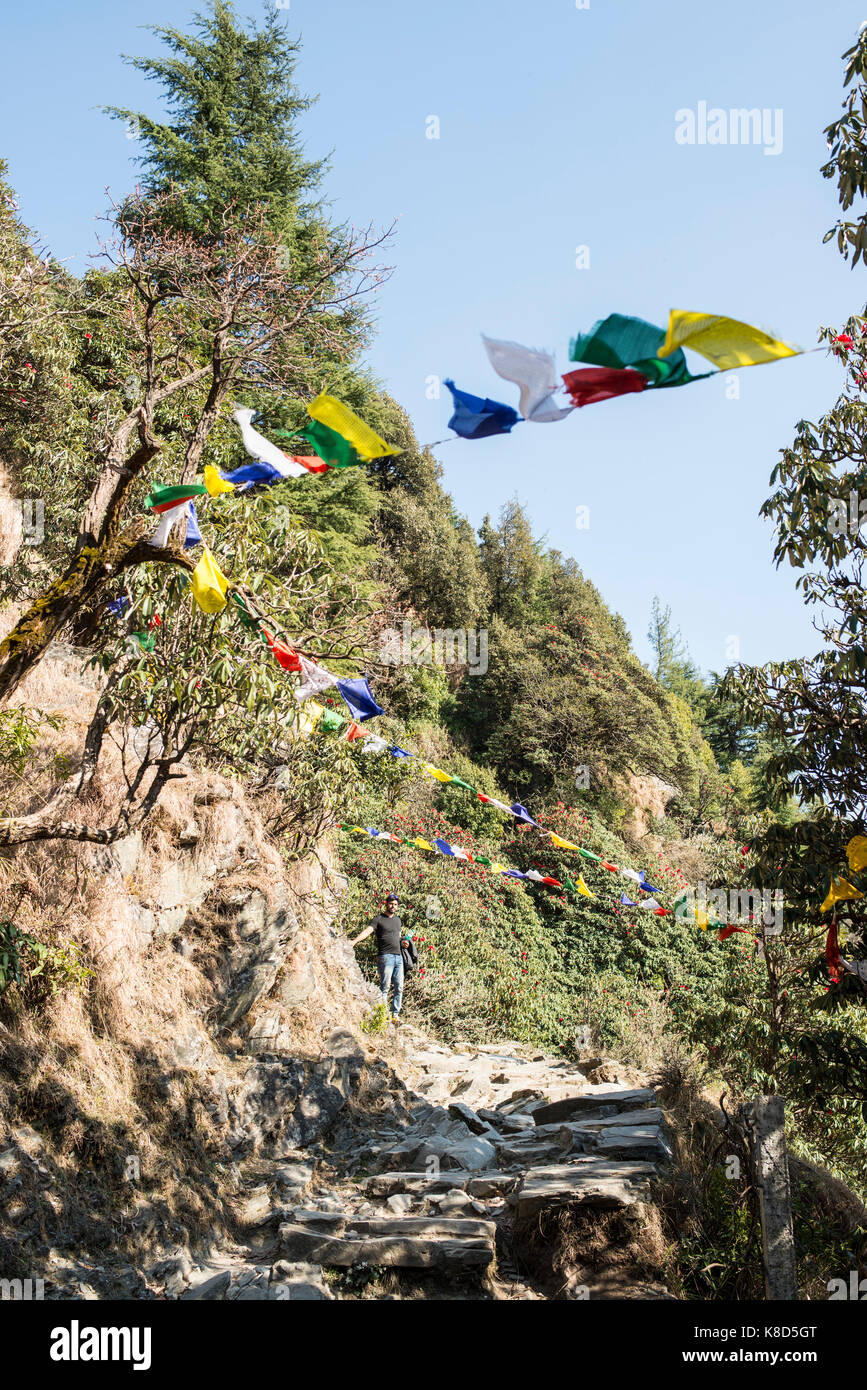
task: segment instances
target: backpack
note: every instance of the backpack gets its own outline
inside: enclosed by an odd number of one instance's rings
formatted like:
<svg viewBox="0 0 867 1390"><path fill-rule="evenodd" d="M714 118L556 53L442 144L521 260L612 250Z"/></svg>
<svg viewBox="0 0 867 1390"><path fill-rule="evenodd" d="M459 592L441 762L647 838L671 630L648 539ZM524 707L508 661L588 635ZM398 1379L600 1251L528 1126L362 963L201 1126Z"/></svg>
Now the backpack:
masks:
<svg viewBox="0 0 867 1390"><path fill-rule="evenodd" d="M405 974L409 974L416 969L418 960L418 953L415 943L410 936L401 940L400 948Z"/></svg>

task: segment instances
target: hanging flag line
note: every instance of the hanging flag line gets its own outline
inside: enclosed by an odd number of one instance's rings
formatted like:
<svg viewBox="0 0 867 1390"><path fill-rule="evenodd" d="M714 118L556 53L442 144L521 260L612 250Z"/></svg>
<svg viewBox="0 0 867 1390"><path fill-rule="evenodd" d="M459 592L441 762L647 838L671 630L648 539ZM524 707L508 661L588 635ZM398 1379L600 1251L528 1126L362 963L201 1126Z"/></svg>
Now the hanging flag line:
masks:
<svg viewBox="0 0 867 1390"><path fill-rule="evenodd" d="M617 866L583 847L567 840L553 832L545 829L533 819L526 807L517 802L510 805L481 792L463 779L434 766L417 755L389 743L379 736L359 731L359 735L366 741L361 745L362 751L378 754L388 752L394 757L416 762L427 775L444 784L456 785L473 794L482 802L512 817L522 824L535 828L543 838L549 839L556 848L575 852L610 872L617 873L633 881L641 891L651 894L661 891L650 883L644 870L638 871Z"/></svg>
<svg viewBox="0 0 867 1390"><path fill-rule="evenodd" d="M409 838L371 827L363 827L349 823L340 823L338 828L346 833L366 835L375 840L399 844L488 868L491 873L543 885L595 900L596 895L591 892L580 873L577 884L569 877L563 882L534 870L522 872L481 855L475 854L439 838L434 838L432 843L420 836ZM737 926L727 926L696 911L694 915L698 926L704 930L709 926L717 928L718 941L723 942L738 932L753 936L753 940L758 940L748 928ZM677 912L663 907L649 897L637 903L622 894L618 904L650 911L660 917L673 915L676 921L688 920Z"/></svg>
<svg viewBox="0 0 867 1390"><path fill-rule="evenodd" d="M347 823L340 823L339 829L351 833L367 835L376 840L400 844L485 867L495 874L532 882L575 893L591 899L595 898L580 873L576 884L569 876L564 882L534 870L523 872L478 854L473 854L459 846L453 845L443 839L435 838L432 843L420 836L411 839L372 827L363 827ZM653 911L656 916L670 916L670 910L662 907L651 897L638 904L629 904ZM620 902L630 902L624 896Z"/></svg>
<svg viewBox="0 0 867 1390"><path fill-rule="evenodd" d="M448 425L460 439L478 439L510 432L518 422L553 423L565 418L575 408L644 390L681 386L723 372L805 354L800 350L752 325L724 316L671 309L666 329L633 316L615 313L597 322L587 334L578 334L570 343L570 359L587 365L558 377L553 354L481 336L489 362L498 376L519 386L519 413L513 407L457 389L451 377L444 380L453 398L453 413ZM694 375L688 368L683 348L692 349L713 363L712 370ZM553 395L563 385L572 403L560 406ZM843 353L854 343L844 333L835 339ZM827 350L821 345L810 352Z"/></svg>

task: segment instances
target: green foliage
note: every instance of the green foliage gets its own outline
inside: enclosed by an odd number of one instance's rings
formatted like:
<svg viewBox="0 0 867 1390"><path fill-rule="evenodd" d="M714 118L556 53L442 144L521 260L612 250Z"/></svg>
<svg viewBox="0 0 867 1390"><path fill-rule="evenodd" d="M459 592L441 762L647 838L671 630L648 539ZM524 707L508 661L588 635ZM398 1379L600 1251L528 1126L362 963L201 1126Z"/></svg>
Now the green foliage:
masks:
<svg viewBox="0 0 867 1390"><path fill-rule="evenodd" d="M79 946L71 940L62 945L47 945L22 930L8 918L0 922L0 1001L4 1010L13 1014L23 1008L31 1012L45 1004L49 999L66 990L82 991L94 973L81 962Z"/></svg>
<svg viewBox="0 0 867 1390"><path fill-rule="evenodd" d="M382 1035L387 1032L389 1020L388 1006L384 1003L380 1003L367 1012L362 1019L360 1026L362 1032L368 1035Z"/></svg>

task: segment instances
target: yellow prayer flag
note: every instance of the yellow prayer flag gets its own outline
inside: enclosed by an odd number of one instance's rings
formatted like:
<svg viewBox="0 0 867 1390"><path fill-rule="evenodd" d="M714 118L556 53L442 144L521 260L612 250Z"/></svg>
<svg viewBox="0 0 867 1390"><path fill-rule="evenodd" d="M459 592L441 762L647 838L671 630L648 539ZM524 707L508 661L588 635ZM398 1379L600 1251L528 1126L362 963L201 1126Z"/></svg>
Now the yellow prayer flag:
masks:
<svg viewBox="0 0 867 1390"><path fill-rule="evenodd" d="M867 839L863 836L856 836L845 846L850 870L857 873L867 867Z"/></svg>
<svg viewBox="0 0 867 1390"><path fill-rule="evenodd" d="M563 849L578 851L580 852L581 846L572 843L567 840L560 837L552 831L550 837L553 844L557 847Z"/></svg>
<svg viewBox="0 0 867 1390"><path fill-rule="evenodd" d="M819 910L823 913L830 910L837 902L860 899L864 896L860 891L843 878L835 879L832 874L830 887L826 897Z"/></svg>
<svg viewBox="0 0 867 1390"><path fill-rule="evenodd" d="M416 846L423 849L436 852L434 846L421 837L417 837L411 842Z"/></svg>
<svg viewBox="0 0 867 1390"><path fill-rule="evenodd" d="M203 554L191 576L191 588L194 599L206 614L216 614L225 607L227 590L229 581L219 568L208 548L204 547Z"/></svg>
<svg viewBox="0 0 867 1390"><path fill-rule="evenodd" d="M323 706L313 700L309 700L300 705L298 723L300 731L308 735L312 735L320 718L325 712Z"/></svg>
<svg viewBox="0 0 867 1390"><path fill-rule="evenodd" d="M448 783L452 781L451 776L443 771L426 762L422 764L424 771L441 782Z"/></svg>
<svg viewBox="0 0 867 1390"><path fill-rule="evenodd" d="M577 885L578 892L585 896L592 899L594 896L584 881L583 876L579 874Z"/></svg>
<svg viewBox="0 0 867 1390"><path fill-rule="evenodd" d="M671 310L666 338L657 355L663 357L670 354L680 347L688 347L700 353L722 370L768 362L800 354L800 350L772 337L758 328L727 317L688 311Z"/></svg>
<svg viewBox="0 0 867 1390"><path fill-rule="evenodd" d="M507 866L504 866L496 862L495 862L490 865L490 870L492 873L501 874L507 872Z"/></svg>
<svg viewBox="0 0 867 1390"><path fill-rule="evenodd" d="M203 481L209 495L213 497L236 490L235 485L223 479L215 466L209 464L204 467Z"/></svg>
<svg viewBox="0 0 867 1390"><path fill-rule="evenodd" d="M349 443L364 460L372 460L389 455L400 454L401 450L389 445L344 404L328 394L320 394L307 407L310 416L334 431Z"/></svg>
<svg viewBox="0 0 867 1390"><path fill-rule="evenodd" d="M706 930L709 924L709 917L707 913L696 909L694 914L696 922L701 930Z"/></svg>

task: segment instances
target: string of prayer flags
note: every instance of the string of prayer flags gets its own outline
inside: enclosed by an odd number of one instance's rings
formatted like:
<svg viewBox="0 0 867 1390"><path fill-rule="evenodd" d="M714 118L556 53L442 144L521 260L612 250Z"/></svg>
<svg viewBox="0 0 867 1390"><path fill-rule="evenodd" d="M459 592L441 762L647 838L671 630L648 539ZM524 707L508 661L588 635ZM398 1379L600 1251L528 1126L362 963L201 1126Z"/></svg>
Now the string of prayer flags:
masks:
<svg viewBox="0 0 867 1390"><path fill-rule="evenodd" d="M648 379L638 372L630 368L621 369L600 367L589 367L564 374L562 379L574 406L579 407L624 395L644 391L648 385Z"/></svg>
<svg viewBox="0 0 867 1390"><path fill-rule="evenodd" d="M760 364L800 354L800 350L753 326L725 316L671 309L666 337L659 350L661 358L684 346L691 348L712 362L720 370Z"/></svg>
<svg viewBox="0 0 867 1390"><path fill-rule="evenodd" d="M834 907L836 903L863 898L864 894L843 878L836 878L831 874L831 883L825 899L818 910L823 913Z"/></svg>
<svg viewBox="0 0 867 1390"><path fill-rule="evenodd" d="M354 679L335 680L338 690L348 706L353 719L360 723L370 718L384 713L383 708L378 705L373 696L366 678L361 677Z"/></svg>
<svg viewBox="0 0 867 1390"><path fill-rule="evenodd" d="M237 407L233 412L233 417L239 425L245 449L250 457L256 462L269 465L279 477L303 476L307 470L299 463L285 454L278 446L255 430L251 424L255 411L251 409Z"/></svg>
<svg viewBox="0 0 867 1390"><path fill-rule="evenodd" d="M322 458L333 467L345 467L358 462L368 462L384 457L399 454L401 450L387 443L348 407L331 395L323 393L308 404L307 411L313 423L302 432Z"/></svg>
<svg viewBox="0 0 867 1390"><path fill-rule="evenodd" d="M444 383L453 396L454 410L447 427L461 437L467 439L478 439L508 433L522 418L512 407L489 399L476 396L458 389L452 380L447 378Z"/></svg>
<svg viewBox="0 0 867 1390"><path fill-rule="evenodd" d="M482 340L490 363L498 376L520 386L519 407L524 418L531 423L545 423L559 421L569 414L573 406L559 406L552 395L560 387L553 355L543 351L527 348L513 342L490 339L482 334Z"/></svg>
<svg viewBox="0 0 867 1390"><path fill-rule="evenodd" d="M194 599L202 610L208 614L216 614L225 607L229 581L220 569L209 549L206 545L203 550L203 554L191 576L191 589Z"/></svg>

